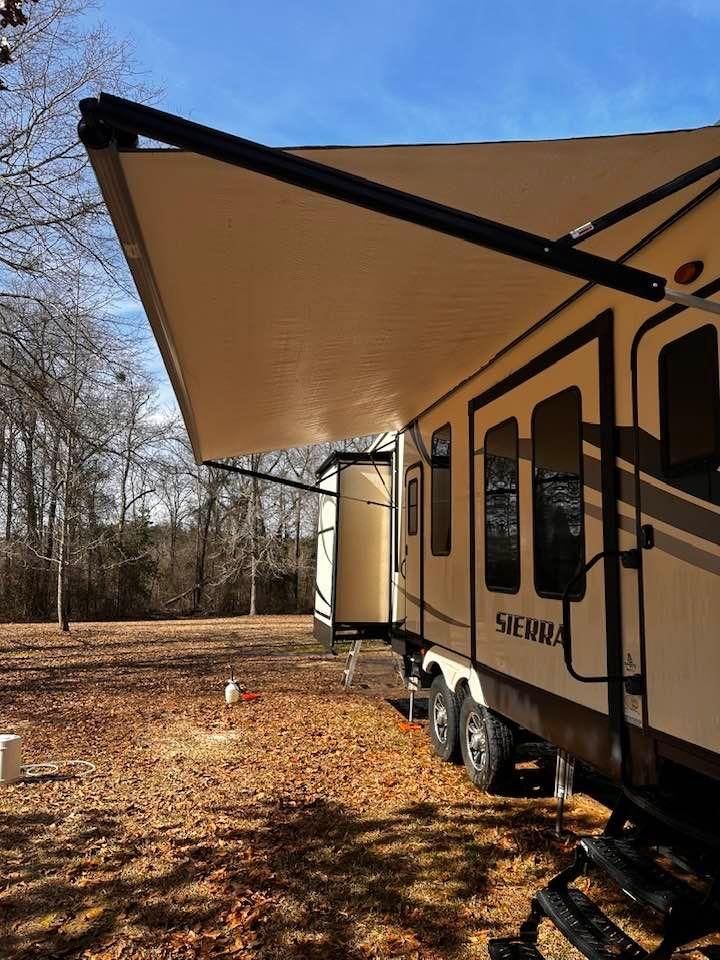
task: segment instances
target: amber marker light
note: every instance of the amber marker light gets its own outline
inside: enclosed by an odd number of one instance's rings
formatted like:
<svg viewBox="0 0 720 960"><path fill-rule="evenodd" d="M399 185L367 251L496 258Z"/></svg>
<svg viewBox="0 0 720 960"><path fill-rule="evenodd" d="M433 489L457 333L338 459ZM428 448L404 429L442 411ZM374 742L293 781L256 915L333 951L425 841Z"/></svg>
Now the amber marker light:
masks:
<svg viewBox="0 0 720 960"><path fill-rule="evenodd" d="M703 271L704 267L703 261L699 260L694 260L685 263L678 267L674 275L674 281L681 285L689 285L699 278Z"/></svg>

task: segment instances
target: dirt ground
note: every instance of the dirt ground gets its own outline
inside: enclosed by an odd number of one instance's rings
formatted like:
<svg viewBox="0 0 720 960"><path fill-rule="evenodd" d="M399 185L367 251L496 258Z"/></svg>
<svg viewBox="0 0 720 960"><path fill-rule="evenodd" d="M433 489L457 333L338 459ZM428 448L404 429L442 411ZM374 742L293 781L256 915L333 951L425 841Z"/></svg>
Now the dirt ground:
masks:
<svg viewBox="0 0 720 960"><path fill-rule="evenodd" d="M469 784L461 767L443 764L431 753L425 730L404 730L399 712L388 702L397 691L386 650L369 652L357 670L358 691L347 695L338 687L343 658L328 657L312 638L309 618L264 617L250 619L81 625L62 637L50 626L0 626L0 731L23 735L24 762L84 760L96 765L93 773L67 763L59 773L0 788L0 956L10 958L180 958L255 957L265 960L300 958L485 958L487 938L512 932L527 913L530 896L571 859L572 844L553 841L554 802L541 796L530 768L515 797L485 797ZM608 811L580 795L571 802L568 827L580 833L599 830ZM229 663L258 701L226 707L222 694ZM546 955L563 960L571 951L545 934Z"/></svg>

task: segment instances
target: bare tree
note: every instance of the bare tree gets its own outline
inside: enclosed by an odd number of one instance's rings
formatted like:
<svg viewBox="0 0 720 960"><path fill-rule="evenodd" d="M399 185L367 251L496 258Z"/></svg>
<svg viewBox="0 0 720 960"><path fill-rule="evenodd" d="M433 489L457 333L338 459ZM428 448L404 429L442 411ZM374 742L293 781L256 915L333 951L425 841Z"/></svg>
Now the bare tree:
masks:
<svg viewBox="0 0 720 960"><path fill-rule="evenodd" d="M62 630L78 617L144 615L151 611L225 613L307 609L312 600L311 575L316 523L316 496L290 492L273 484L196 466L181 426L159 413L155 386L140 348L138 327L124 327L112 313L112 302L128 285L128 276L76 130L78 100L104 87L144 99L127 45L88 23L89 0L0 0L0 165L0 432L0 617L56 617ZM325 447L243 457L240 462L254 469L312 481L313 470L329 450Z"/></svg>
<svg viewBox="0 0 720 960"><path fill-rule="evenodd" d="M19 290L13 280L18 273L28 278L41 277L62 292L83 256L86 274L92 269L113 283L126 276L118 269L117 250L94 178L89 175L88 158L76 134L78 100L106 86L141 97L145 91L132 79L136 74L127 42L114 40L102 26L88 27L84 15L92 5L86 0L47 0L33 9L33 16L25 18L22 4L14 4L15 15L7 23L17 28L5 39L10 63L1 71L4 89L0 102L0 161L4 171L0 186L0 208L4 212L0 229L0 290L10 297L43 297L44 293L25 287ZM7 0L4 15L10 15Z"/></svg>

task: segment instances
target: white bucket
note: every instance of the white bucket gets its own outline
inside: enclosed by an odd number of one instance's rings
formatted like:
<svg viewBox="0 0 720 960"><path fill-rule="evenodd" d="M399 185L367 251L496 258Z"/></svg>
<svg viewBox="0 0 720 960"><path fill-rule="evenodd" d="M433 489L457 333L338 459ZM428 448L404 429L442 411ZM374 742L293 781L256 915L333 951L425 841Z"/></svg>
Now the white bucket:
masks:
<svg viewBox="0 0 720 960"><path fill-rule="evenodd" d="M240 701L242 692L238 683L232 679L227 681L225 688L225 700L228 705L236 704Z"/></svg>
<svg viewBox="0 0 720 960"><path fill-rule="evenodd" d="M10 734L2 734L0 737L0 784L9 784L14 782L21 777L21 737Z"/></svg>

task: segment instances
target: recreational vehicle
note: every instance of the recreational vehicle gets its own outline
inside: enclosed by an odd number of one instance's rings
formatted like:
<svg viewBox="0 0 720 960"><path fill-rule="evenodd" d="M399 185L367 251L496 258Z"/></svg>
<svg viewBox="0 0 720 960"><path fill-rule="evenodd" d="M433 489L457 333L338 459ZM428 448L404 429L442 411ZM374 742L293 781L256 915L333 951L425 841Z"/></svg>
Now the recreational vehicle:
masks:
<svg viewBox="0 0 720 960"><path fill-rule="evenodd" d="M664 914L665 930L658 957L717 925L713 901L720 837L659 800L670 783L720 780L720 643L720 387L718 338L720 277L720 128L563 141L274 150L104 94L82 104L81 132L177 395L199 463L244 453L374 432L380 437L366 454L329 460L321 469L315 633L330 644L345 636L383 636L430 690L429 725L434 748L445 761L461 755L471 779L485 790L499 789L511 774L514 741L529 732L606 772L623 786L622 800L603 837L581 841L575 864L536 897L521 936L493 943L495 960L535 960L538 923L546 916L588 957L646 956L571 883L589 864L602 869L635 899ZM694 849L709 891L701 902L639 849L647 824ZM169 145L173 150L138 147L138 135Z"/></svg>

